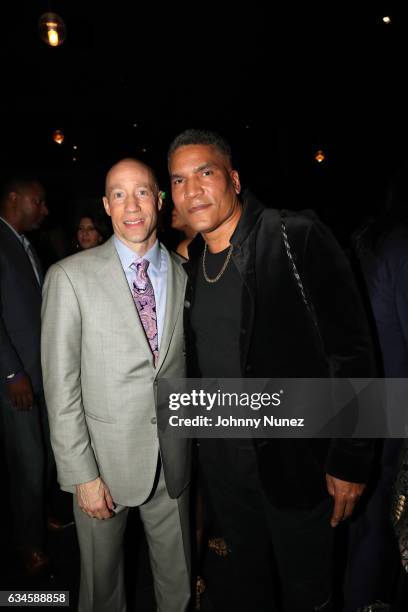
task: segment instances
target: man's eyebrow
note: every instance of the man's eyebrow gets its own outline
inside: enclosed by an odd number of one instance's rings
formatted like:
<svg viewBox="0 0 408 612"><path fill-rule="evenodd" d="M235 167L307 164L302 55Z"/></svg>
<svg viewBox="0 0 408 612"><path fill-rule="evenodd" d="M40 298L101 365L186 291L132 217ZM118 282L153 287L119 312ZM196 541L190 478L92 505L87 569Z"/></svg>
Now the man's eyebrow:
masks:
<svg viewBox="0 0 408 612"><path fill-rule="evenodd" d="M214 162L209 161L204 163L197 167L193 168L193 173L197 173L207 168L210 168L215 166ZM183 175L176 172L170 174L170 178L182 178Z"/></svg>
<svg viewBox="0 0 408 612"><path fill-rule="evenodd" d="M148 183L141 183L134 186L137 188L153 189L152 185ZM120 185L115 184L109 187L109 191L116 189L124 190L125 189L124 187Z"/></svg>
<svg viewBox="0 0 408 612"><path fill-rule="evenodd" d="M215 164L212 162L206 162L194 169L195 174L196 173L208 168L214 167Z"/></svg>

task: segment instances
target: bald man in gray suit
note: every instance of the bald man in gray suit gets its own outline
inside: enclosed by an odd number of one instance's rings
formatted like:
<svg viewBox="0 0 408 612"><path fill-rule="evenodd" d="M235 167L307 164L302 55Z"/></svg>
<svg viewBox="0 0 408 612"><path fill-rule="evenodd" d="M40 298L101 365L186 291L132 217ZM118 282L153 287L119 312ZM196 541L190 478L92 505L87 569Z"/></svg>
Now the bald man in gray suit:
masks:
<svg viewBox="0 0 408 612"><path fill-rule="evenodd" d="M52 441L61 487L74 493L74 511L81 553L81 578L79 608L81 612L124 612L126 608L123 577L123 538L129 507L138 506L146 534L153 573L157 608L161 612L183 612L187 607L190 595L188 496L190 472L190 447L188 441L169 441L157 430L155 397L158 378L184 377L185 373L182 315L186 279L179 261L157 242L157 216L163 202L152 170L138 160L124 159L110 169L106 181L105 210L112 220L114 235L106 244L65 259L51 267L46 278L43 297L42 362Z"/></svg>

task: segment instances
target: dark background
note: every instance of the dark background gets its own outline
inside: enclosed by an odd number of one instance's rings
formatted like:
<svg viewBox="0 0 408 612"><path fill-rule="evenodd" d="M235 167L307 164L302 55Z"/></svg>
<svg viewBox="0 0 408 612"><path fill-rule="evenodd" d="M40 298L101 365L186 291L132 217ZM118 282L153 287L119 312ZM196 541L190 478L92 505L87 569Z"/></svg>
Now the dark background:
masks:
<svg viewBox="0 0 408 612"><path fill-rule="evenodd" d="M81 203L101 197L106 169L123 156L137 156L154 165L170 205L166 168L166 150L172 138L187 127L205 127L218 130L232 142L242 179L268 206L315 209L345 246L351 233L368 216L377 214L384 205L389 178L408 157L408 96L407 92L408 18L402 2L278 2L199 2L162 4L151 2L92 2L88 0L16 0L2 4L0 16L0 177L17 168L37 172L47 188L50 215L43 226L46 233L61 227L72 238L75 213ZM49 48L38 36L38 19L49 10L59 13L67 25L67 39L61 47ZM62 546L61 574L69 576L57 586L76 585L78 564L73 534L70 541ZM56 129L64 130L65 142L59 147L51 138ZM325 152L326 160L319 165L313 157L319 148ZM382 16L391 15L392 25L383 24ZM4 503L1 511L6 515L9 506Z"/></svg>
<svg viewBox="0 0 408 612"><path fill-rule="evenodd" d="M157 168L163 188L168 192L165 157L170 140L186 127L213 127L231 140L244 181L268 206L316 209L343 242L366 215L374 214L382 207L389 177L407 156L408 114L406 78L408 20L402 3L289 3L243 3L216 2L180 4L110 2L17 0L2 12L1 31L0 172L23 165L40 173L47 187L51 214L46 226L70 224L77 201L103 194L103 178L108 167L122 156L131 155L145 159ZM38 18L49 9L60 14L67 26L67 39L61 47L50 48L38 37ZM51 138L55 129L64 130L65 143L58 147ZM323 149L327 158L320 165L313 159L317 149ZM382 16L391 15L392 25L383 24Z"/></svg>

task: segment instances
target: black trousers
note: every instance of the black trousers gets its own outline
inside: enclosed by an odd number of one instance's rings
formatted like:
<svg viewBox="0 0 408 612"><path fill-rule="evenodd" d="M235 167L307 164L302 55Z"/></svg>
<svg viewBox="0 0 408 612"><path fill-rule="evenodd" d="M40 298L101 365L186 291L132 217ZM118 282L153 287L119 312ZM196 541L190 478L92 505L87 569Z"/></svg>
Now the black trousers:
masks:
<svg viewBox="0 0 408 612"><path fill-rule="evenodd" d="M344 592L345 605L344 612L352 612L378 600L388 603L393 603L396 589L401 569L401 563L397 540L391 522L391 505L393 484L396 476L399 455L402 445L402 439L388 439L383 442L380 458L379 471L373 484L368 488L363 505L359 507L349 526L349 543L348 560Z"/></svg>
<svg viewBox="0 0 408 612"><path fill-rule="evenodd" d="M43 548L45 544L46 528L46 500L52 486L56 481L56 471L54 458L51 447L47 412L43 393L36 394L32 410L26 411L18 410L12 406L4 388L0 393L0 403L1 413L0 422L4 456L8 473L9 493L9 503L14 522L14 538L16 546L23 547Z"/></svg>
<svg viewBox="0 0 408 612"><path fill-rule="evenodd" d="M250 440L232 440L206 439L199 442L199 469L204 506L210 510L213 526L212 534L225 538L229 551L227 557L218 564L216 587L212 589L211 578L208 582L208 597L215 611L244 611L269 612L281 610L288 612L331 611L333 531L329 523L333 505L330 497L310 510L280 509L273 507L262 491L257 470L255 450Z"/></svg>

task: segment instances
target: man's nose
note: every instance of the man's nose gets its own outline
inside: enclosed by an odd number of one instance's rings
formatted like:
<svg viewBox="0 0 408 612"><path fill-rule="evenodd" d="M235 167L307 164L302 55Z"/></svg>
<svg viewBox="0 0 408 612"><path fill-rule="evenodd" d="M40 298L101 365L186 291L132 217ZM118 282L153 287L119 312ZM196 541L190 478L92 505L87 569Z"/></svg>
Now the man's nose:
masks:
<svg viewBox="0 0 408 612"><path fill-rule="evenodd" d="M139 201L137 197L133 196L129 196L126 201L126 209L129 210L134 211L138 211L141 209Z"/></svg>
<svg viewBox="0 0 408 612"><path fill-rule="evenodd" d="M185 192L185 196L188 198L193 198L201 193L202 189L200 184L198 180L194 177L193 177L186 180Z"/></svg>

